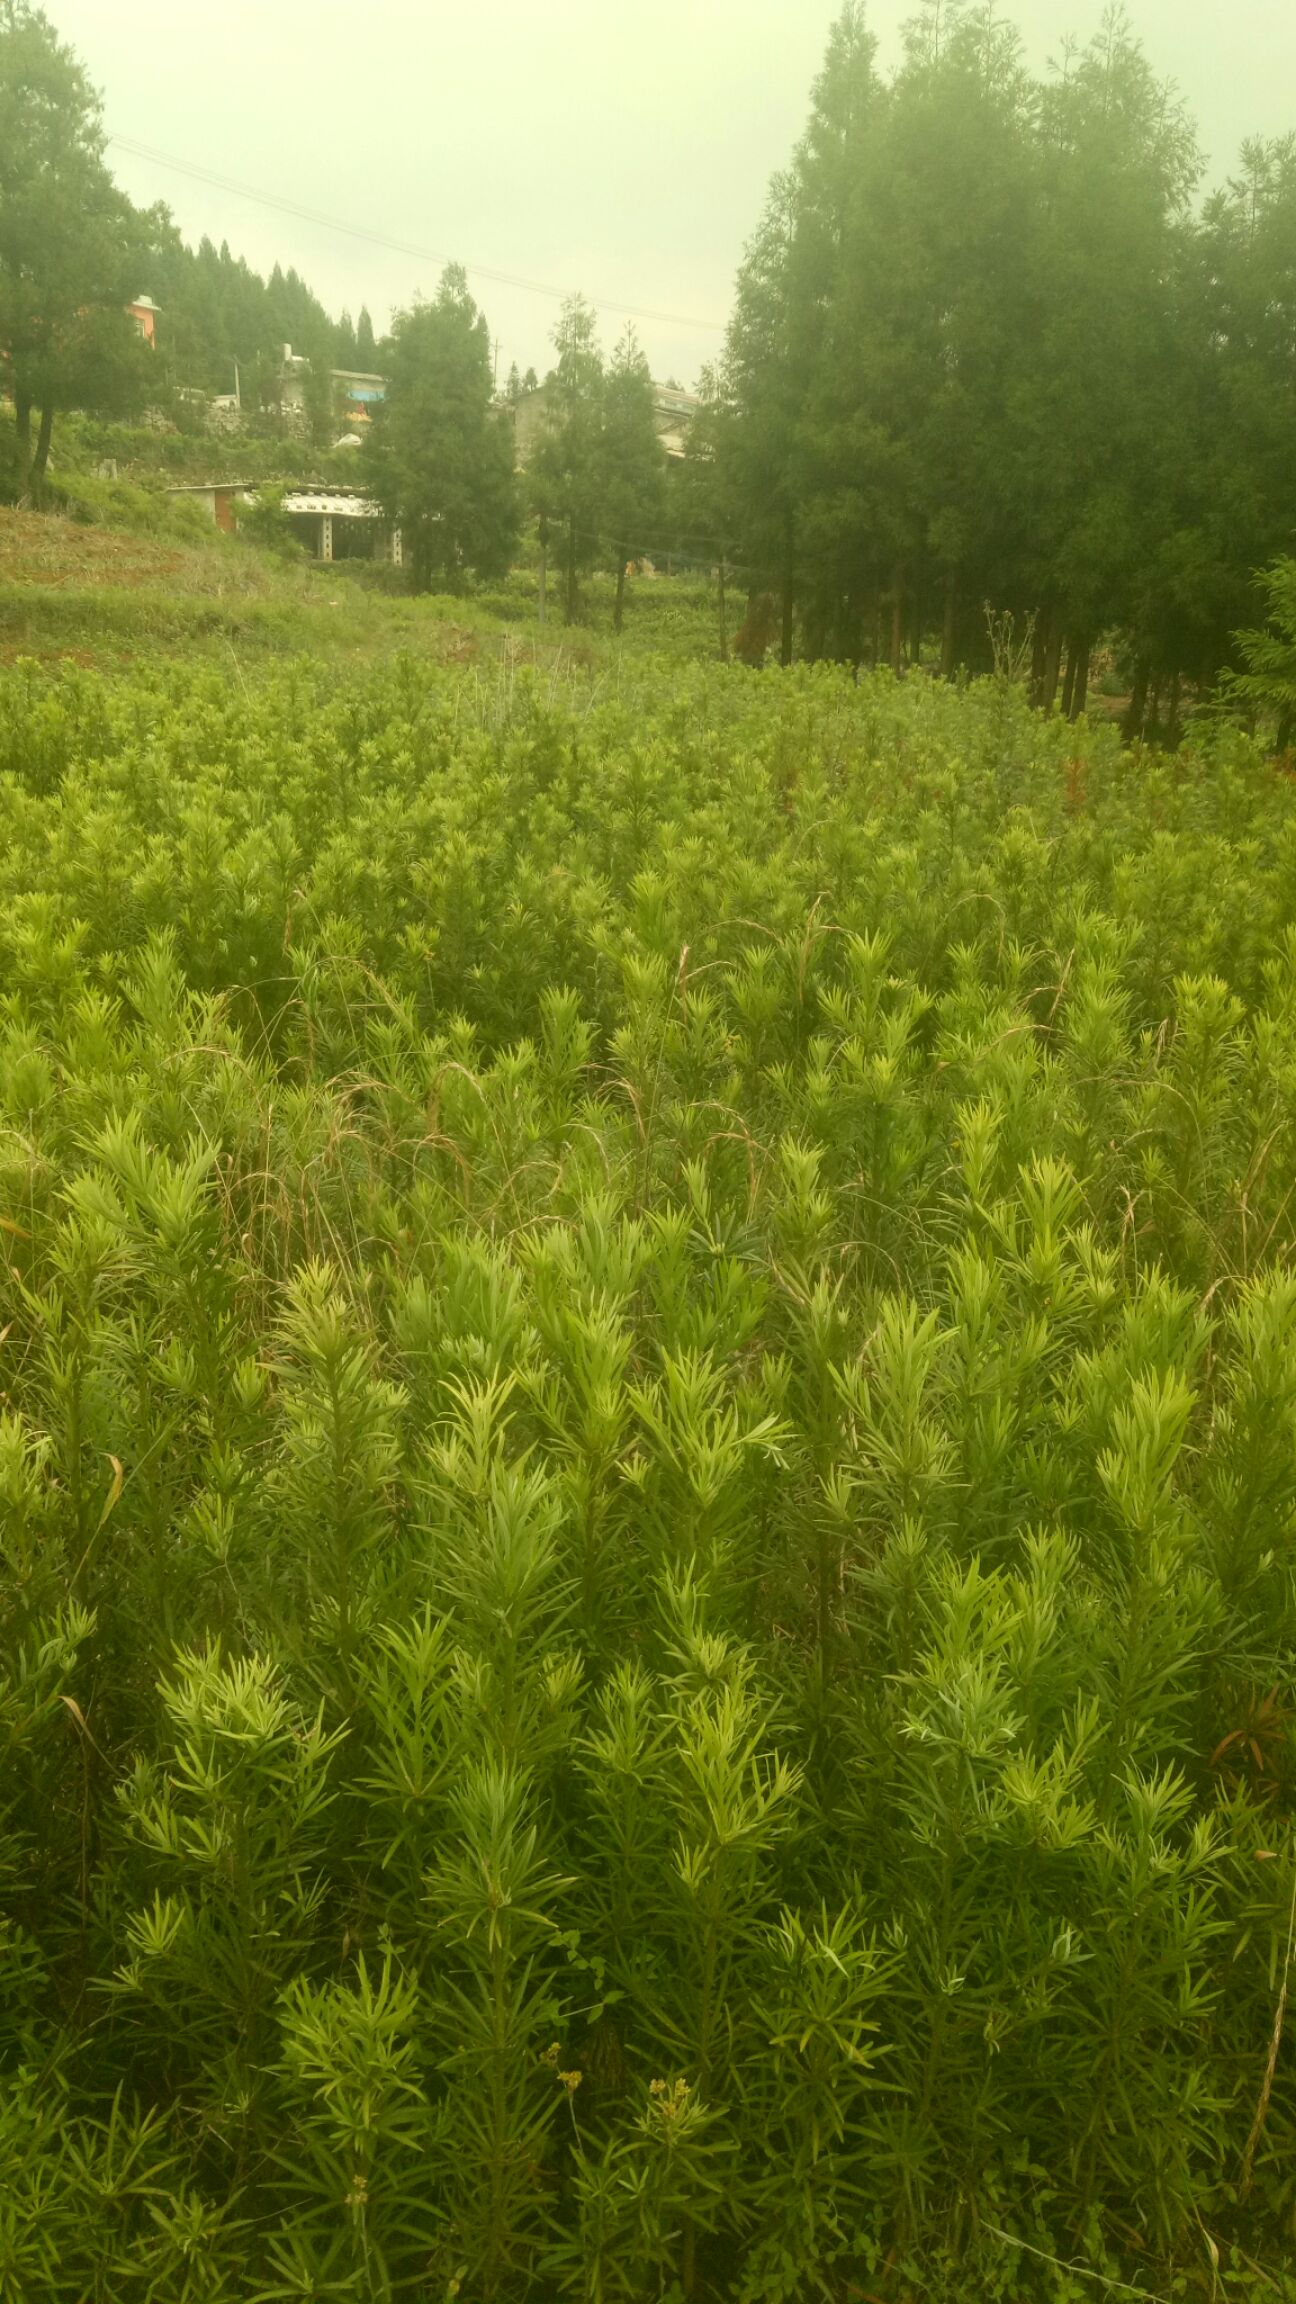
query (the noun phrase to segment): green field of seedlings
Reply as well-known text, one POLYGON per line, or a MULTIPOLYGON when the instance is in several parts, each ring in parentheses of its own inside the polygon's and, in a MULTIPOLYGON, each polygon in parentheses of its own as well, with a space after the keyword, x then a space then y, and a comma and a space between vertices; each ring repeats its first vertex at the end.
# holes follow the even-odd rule
POLYGON ((250 2299, 733 2299, 735 2304, 1296 2295, 1296 2106, 1291 2037, 1296 1580, 1296 787, 1224 725, 1172 756, 1032 714, 1010 687, 659 663, 237 662, 228 654, 96 671, 17 664, 0 687, 0 2304, 247 2304, 250 2299))

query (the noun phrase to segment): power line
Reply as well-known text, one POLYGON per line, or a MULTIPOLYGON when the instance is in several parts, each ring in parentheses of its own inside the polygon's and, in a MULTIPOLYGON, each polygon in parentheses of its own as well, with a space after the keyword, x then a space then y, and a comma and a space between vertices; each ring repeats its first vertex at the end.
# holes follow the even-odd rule
MULTIPOLYGON (((112 135, 107 140, 123 152, 253 203, 359 241, 439 267, 452 260, 445 255, 362 226, 348 223, 291 199, 262 191, 221 174, 120 135, 112 135)), ((601 311, 648 322, 723 335, 724 323, 629 305, 612 299, 596 297, 590 300, 601 311)), ((519 275, 482 265, 468 264, 462 268, 471 275, 559 302, 566 300, 569 291, 519 275)))
MULTIPOLYGON (((753 564, 732 558, 715 540, 698 536, 655 539, 636 534, 636 545, 642 547, 642 553, 628 551, 630 557, 651 556, 723 563, 727 574, 742 576, 760 573, 753 564)), ((623 541, 605 531, 577 527, 575 533, 580 540, 598 545, 611 545, 623 541)))

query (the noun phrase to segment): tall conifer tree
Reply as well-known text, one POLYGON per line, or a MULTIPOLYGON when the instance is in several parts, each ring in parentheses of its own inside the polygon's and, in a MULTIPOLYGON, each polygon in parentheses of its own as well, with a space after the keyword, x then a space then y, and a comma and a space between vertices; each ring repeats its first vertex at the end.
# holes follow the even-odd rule
POLYGON ((388 352, 389 382, 367 451, 374 491, 407 535, 417 585, 456 589, 470 576, 504 573, 518 528, 511 429, 493 407, 489 330, 471 295, 461 266, 448 266, 433 300, 397 315, 388 352))

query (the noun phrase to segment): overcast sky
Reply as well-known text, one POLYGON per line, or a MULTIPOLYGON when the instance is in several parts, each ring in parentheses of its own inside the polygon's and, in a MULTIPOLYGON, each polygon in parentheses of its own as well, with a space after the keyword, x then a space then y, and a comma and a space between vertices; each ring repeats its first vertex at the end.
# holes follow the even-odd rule
MULTIPOLYGON (((123 187, 140 203, 165 198, 186 236, 225 238, 258 269, 294 264, 333 311, 367 302, 381 330, 392 308, 435 286, 441 256, 654 312, 723 324, 743 243, 756 222, 766 183, 798 137, 836 0, 44 0, 56 28, 77 48, 104 94, 109 131, 261 191, 414 247, 402 255, 275 211, 115 148, 110 156, 123 187)), ((1175 80, 1199 127, 1214 177, 1227 173, 1243 136, 1296 129, 1296 0, 1133 0, 1131 14, 1155 68, 1175 80)), ((554 302, 477 276, 472 284, 500 341, 500 364, 548 365, 554 302)), ((1030 61, 1042 68, 1067 32, 1089 34, 1102 0, 1020 0, 1004 12, 1021 26, 1030 61)), ((655 373, 691 381, 720 334, 646 318, 637 323, 655 373)), ((894 60, 911 0, 876 0, 871 12, 885 64, 894 60)), ((623 323, 605 313, 609 340, 623 323)))

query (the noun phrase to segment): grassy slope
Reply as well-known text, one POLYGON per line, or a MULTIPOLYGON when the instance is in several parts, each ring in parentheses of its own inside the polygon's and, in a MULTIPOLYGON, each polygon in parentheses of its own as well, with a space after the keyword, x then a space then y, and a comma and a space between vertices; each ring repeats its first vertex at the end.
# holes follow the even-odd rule
MULTIPOLYGON (((362 660, 400 649, 438 661, 463 662, 500 653, 508 635, 547 661, 559 653, 587 661, 611 635, 611 580, 595 579, 586 590, 587 623, 567 632, 555 618, 539 627, 533 578, 520 569, 502 584, 469 598, 415 598, 383 591, 354 569, 277 559, 263 549, 204 527, 191 511, 139 497, 135 517, 149 519, 149 530, 117 524, 113 516, 91 522, 0 507, 0 661, 62 659, 101 670, 160 655, 233 652, 241 660, 305 653, 362 660)), ((632 586, 624 647, 695 659, 714 645, 713 614, 704 585, 662 578, 632 586)))
POLYGON ((142 656, 233 649, 255 655, 303 652, 360 656, 398 645, 444 658, 473 653, 475 637, 446 614, 446 603, 419 602, 372 593, 335 571, 279 561, 239 541, 217 535, 147 535, 11 510, 0 510, 0 660, 66 658, 105 669, 142 656))

